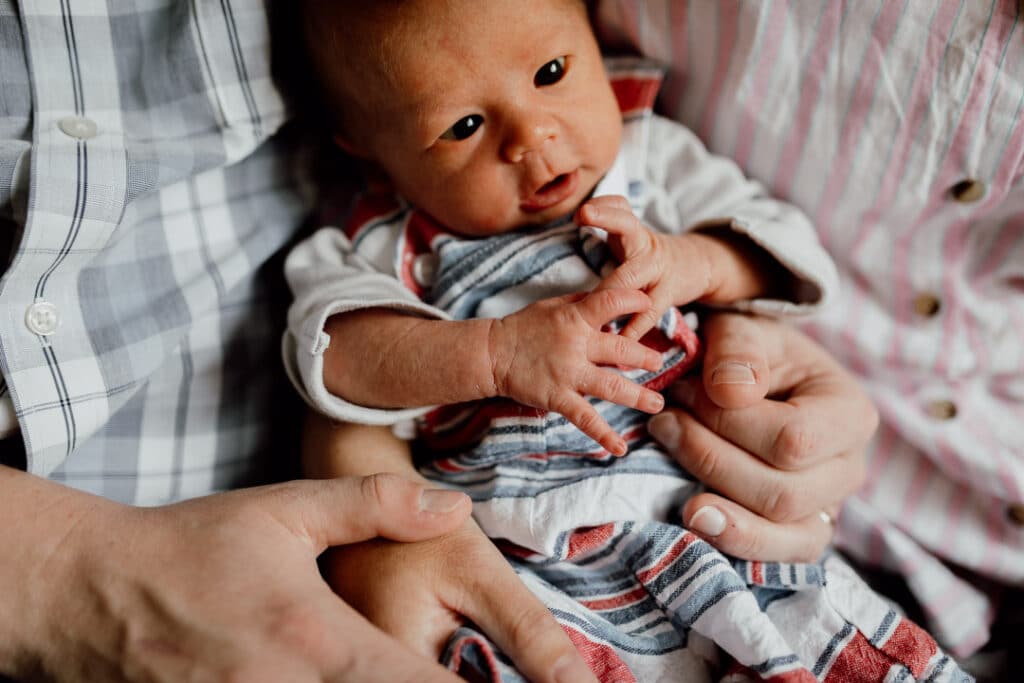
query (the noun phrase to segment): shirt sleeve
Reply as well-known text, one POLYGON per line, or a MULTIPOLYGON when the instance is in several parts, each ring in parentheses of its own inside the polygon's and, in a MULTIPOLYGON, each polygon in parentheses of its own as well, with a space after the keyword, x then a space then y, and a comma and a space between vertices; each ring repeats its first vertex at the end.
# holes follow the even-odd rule
POLYGON ((838 287, 838 275, 831 259, 819 243, 815 229, 805 214, 792 205, 770 198, 760 183, 746 178, 736 164, 727 158, 710 154, 695 134, 676 122, 655 115, 652 122, 647 164, 648 198, 644 205, 644 220, 657 229, 676 234, 711 224, 720 224, 744 235, 774 258, 792 275, 791 300, 757 299, 734 302, 728 308, 768 315, 807 315, 815 312, 833 298, 838 287))
POLYGON ((422 302, 400 282, 395 273, 383 271, 358 254, 342 230, 325 226, 293 248, 286 260, 285 275, 294 296, 288 315, 287 327, 282 342, 282 353, 286 372, 298 392, 312 408, 334 419, 372 425, 394 425, 422 415, 432 407, 393 410, 372 408, 352 403, 327 391, 323 379, 324 363, 323 356, 332 341, 324 329, 327 319, 336 314, 369 308, 384 308, 435 319, 451 319, 445 313, 422 302))

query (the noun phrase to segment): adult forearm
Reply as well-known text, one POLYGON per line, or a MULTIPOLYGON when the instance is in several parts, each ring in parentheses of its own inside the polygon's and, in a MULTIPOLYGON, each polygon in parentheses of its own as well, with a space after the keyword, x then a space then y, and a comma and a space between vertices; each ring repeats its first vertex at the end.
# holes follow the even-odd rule
POLYGON ((428 320, 383 309, 368 309, 335 316, 327 320, 326 331, 332 339, 325 353, 324 383, 328 391, 353 403, 374 408, 404 408, 456 403, 490 397, 496 394, 488 344, 491 321, 486 319, 461 321, 428 320))
POLYGON ((51 637, 43 620, 52 610, 60 607, 52 592, 60 590, 74 551, 68 547, 78 541, 75 530, 97 505, 106 504, 102 500, 55 483, 8 467, 0 466, 0 523, 5 557, 0 564, 0 671, 10 674, 34 669, 36 647, 51 637))

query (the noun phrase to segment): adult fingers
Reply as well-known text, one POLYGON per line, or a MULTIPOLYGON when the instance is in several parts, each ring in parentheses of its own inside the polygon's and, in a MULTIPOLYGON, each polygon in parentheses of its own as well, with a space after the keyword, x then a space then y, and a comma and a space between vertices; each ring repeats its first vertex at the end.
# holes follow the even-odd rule
POLYGON ((704 385, 711 400, 720 408, 738 408, 754 404, 768 393, 770 375, 766 343, 776 344, 777 340, 766 336, 766 330, 753 319, 739 314, 715 314, 707 317, 700 325, 705 342, 703 368, 704 385))
POLYGON ((831 515, 818 512, 790 522, 774 522, 755 514, 732 501, 712 493, 703 493, 689 500, 683 510, 684 526, 725 552, 736 557, 753 560, 788 562, 815 562, 830 542, 834 531, 831 515))
POLYGON ((548 609, 534 596, 506 562, 499 557, 502 561, 493 563, 493 569, 485 574, 477 573, 470 581, 465 600, 459 611, 474 621, 511 659, 528 680, 538 683, 596 683, 596 678, 548 609))
POLYGON ((812 466, 796 471, 783 471, 768 464, 723 438, 686 412, 670 409, 661 413, 648 423, 649 432, 661 442, 685 469, 713 489, 755 513, 776 522, 792 522, 831 507, 859 488, 864 479, 864 462, 859 451, 841 453, 812 466))
MULTIPOLYGON (((812 353, 794 350, 791 363, 804 363, 799 371, 788 367, 781 362, 772 361, 770 396, 743 407, 724 408, 710 396, 714 389, 689 377, 670 388, 669 396, 685 407, 702 422, 725 439, 781 469, 796 470, 822 462, 840 452, 862 449, 877 428, 878 416, 876 409, 856 382, 836 364, 823 362, 812 353), (800 377, 778 388, 775 381, 782 376, 793 380, 799 372, 800 377)), ((758 387, 752 394, 763 391, 758 387)))
POLYGON ((380 536, 402 541, 425 540, 454 530, 470 515, 472 505, 468 496, 459 492, 435 489, 394 474, 376 474, 366 477, 349 477, 312 481, 298 481, 262 488, 259 494, 268 511, 299 535, 307 538, 318 553, 327 547, 357 542, 380 536))
POLYGON ((837 453, 863 447, 873 431, 876 419, 872 405, 863 399, 855 386, 850 392, 841 387, 824 384, 807 385, 784 401, 765 399, 745 408, 723 409, 711 400, 701 386, 692 379, 685 379, 669 388, 669 398, 685 407, 704 424, 726 440, 780 469, 797 470, 812 466, 834 457, 837 453))

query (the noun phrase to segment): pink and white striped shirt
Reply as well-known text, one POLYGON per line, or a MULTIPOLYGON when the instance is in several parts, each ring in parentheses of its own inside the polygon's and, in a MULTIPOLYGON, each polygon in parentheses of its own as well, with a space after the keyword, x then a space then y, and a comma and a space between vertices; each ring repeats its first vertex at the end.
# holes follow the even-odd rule
POLYGON ((989 598, 949 570, 949 562, 1010 585, 1024 586, 1024 112, 1024 4, 1014 0, 863 0, 841 2, 797 0, 601 0, 596 16, 605 43, 625 44, 671 65, 662 109, 695 130, 713 152, 734 158, 749 175, 809 214, 842 273, 842 288, 836 304, 805 328, 861 379, 880 410, 884 423, 870 447, 868 484, 844 509, 835 540, 854 557, 903 573, 925 610, 937 637, 957 655, 968 654, 986 641, 994 607, 989 598))

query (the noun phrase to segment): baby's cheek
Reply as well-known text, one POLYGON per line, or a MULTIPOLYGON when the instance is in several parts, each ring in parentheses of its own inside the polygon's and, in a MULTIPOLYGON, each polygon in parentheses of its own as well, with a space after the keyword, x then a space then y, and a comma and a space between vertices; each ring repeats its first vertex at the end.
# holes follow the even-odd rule
POLYGON ((506 181, 482 175, 473 182, 465 185, 462 189, 452 195, 452 213, 459 216, 458 222, 464 226, 461 231, 467 234, 478 235, 490 235, 502 233, 516 227, 518 215, 517 208, 519 200, 514 188, 506 181))

